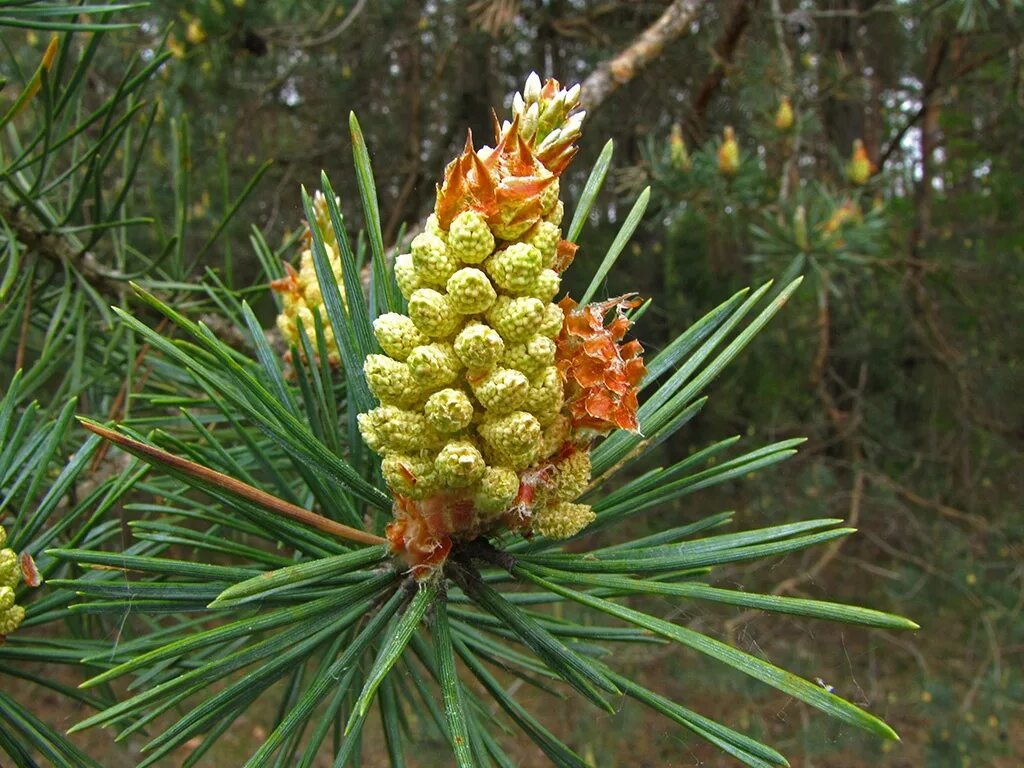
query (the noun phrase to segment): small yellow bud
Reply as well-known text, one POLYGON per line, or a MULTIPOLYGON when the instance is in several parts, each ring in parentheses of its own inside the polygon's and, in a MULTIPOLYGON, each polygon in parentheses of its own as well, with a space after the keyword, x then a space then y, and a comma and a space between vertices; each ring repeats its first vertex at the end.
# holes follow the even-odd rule
POLYGON ((441 389, 429 397, 424 406, 424 412, 428 422, 433 428, 442 433, 454 433, 468 427, 472 420, 474 413, 474 407, 468 395, 460 389, 441 389))
POLYGON ((540 199, 540 205, 543 214, 547 215, 551 213, 555 207, 561 203, 559 199, 560 185, 558 177, 541 192, 540 199))
POLYGON ((589 450, 576 450, 560 462, 554 465, 554 471, 551 481, 551 498, 557 501, 572 501, 579 497, 588 486, 591 476, 591 460, 589 450))
POLYGON ((507 467, 497 466, 490 466, 485 469, 474 497, 474 505, 478 512, 486 518, 492 517, 505 511, 515 500, 518 494, 520 483, 519 477, 515 471, 507 467))
POLYGON ((387 455, 383 460, 381 467, 382 474, 389 487, 395 494, 415 499, 422 499, 435 492, 439 487, 437 482, 432 459, 404 454, 395 453, 387 455))
POLYGON ((202 43, 206 40, 206 33, 201 22, 198 18, 192 18, 188 23, 186 30, 185 36, 188 42, 193 45, 198 45, 202 43))
POLYGON ((540 272, 526 292, 527 295, 538 299, 546 304, 552 301, 559 291, 561 279, 558 273, 551 269, 545 269, 540 272))
POLYGON ((465 267, 455 272, 449 279, 446 287, 449 298, 457 312, 464 314, 476 314, 485 312, 494 302, 497 296, 493 286, 485 273, 478 269, 470 267, 465 267))
POLYGON ((401 254, 395 259, 394 270, 394 275, 400 291, 405 299, 410 299, 414 291, 419 288, 424 287, 424 283, 420 276, 417 272, 411 254, 401 254))
POLYGON ((523 292, 529 289, 544 266, 544 262, 540 250, 525 242, 512 244, 507 248, 492 255, 484 264, 486 271, 500 288, 514 292, 523 292))
POLYGON ((723 140, 718 150, 717 156, 719 169, 722 175, 729 177, 735 176, 738 173, 740 165, 740 151, 739 146, 736 140, 734 131, 731 126, 726 126, 723 132, 723 140))
POLYGON ((432 234, 425 232, 416 236, 411 243, 412 259, 418 276, 426 285, 443 286, 457 268, 457 262, 451 254, 443 240, 432 234))
POLYGON ((774 124, 777 130, 781 132, 787 132, 793 127, 794 121, 794 112, 791 101, 789 97, 782 97, 774 119, 774 124))
POLYGON ((0 548, 6 547, 7 538, 7 534, 6 529, 2 526, 0 526, 0 548))
POLYGON ((384 405, 413 406, 422 399, 421 388, 414 377, 409 365, 380 354, 371 354, 366 357, 363 367, 366 380, 371 392, 384 405))
POLYGON ((6 586, 2 586, 0 589, 0 612, 5 611, 13 605, 15 600, 15 593, 12 587, 6 586))
POLYGON ((544 458, 551 456, 560 450, 564 444, 568 441, 571 433, 571 422, 566 416, 558 415, 544 428, 542 441, 541 457, 544 458))
POLYGON ((485 468, 484 460, 478 448, 470 442, 465 440, 458 440, 447 443, 438 454, 434 463, 434 468, 441 483, 448 487, 456 488, 469 487, 483 475, 485 468))
POLYGON ((487 370, 494 366, 501 358, 505 349, 505 344, 498 332, 483 323, 475 322, 468 324, 459 333, 454 340, 454 349, 457 356, 464 365, 471 370, 487 370))
MULTIPOLYGON (((530 297, 517 298, 511 299, 506 296, 500 296, 486 316, 488 320, 506 342, 523 341, 535 334, 545 318, 545 305, 540 300, 530 297)), ((562 310, 558 310, 560 318, 562 310)), ((559 320, 559 330, 562 325, 559 320)))
POLYGON ((523 343, 508 345, 502 361, 505 366, 521 371, 529 377, 533 377, 540 373, 546 367, 555 364, 556 346, 550 338, 538 334, 523 343))
POLYGON ((574 536, 596 519, 596 515, 589 505, 566 502, 559 502, 550 506, 535 511, 532 521, 533 530, 549 538, 562 539, 574 536))
POLYGON ((451 384, 458 376, 460 368, 459 361, 454 352, 452 345, 448 343, 434 343, 416 347, 410 354, 408 360, 408 366, 413 379, 420 388, 434 389, 451 384))
POLYGON ((869 157, 863 141, 858 138, 853 142, 853 151, 850 160, 847 165, 847 175, 849 180, 856 186, 862 186, 866 184, 877 169, 869 157))
POLYGON ((477 264, 483 262, 493 251, 495 243, 494 237, 488 228, 486 221, 482 215, 475 211, 464 211, 453 219, 449 229, 449 245, 456 259, 463 263, 470 264, 477 264))
POLYGON ((425 224, 425 232, 426 232, 437 237, 446 243, 446 246, 449 242, 449 237, 447 232, 442 229, 436 215, 432 213, 428 217, 425 224))
POLYGON ((7 586, 13 588, 19 584, 21 579, 21 569, 16 555, 12 549, 8 548, 0 549, 0 586, 7 586))
POLYGON ((409 300, 409 314, 418 329, 423 333, 432 338, 447 338, 454 333, 458 325, 460 318, 447 296, 429 288, 418 288, 412 294, 409 300))
POLYGON ((482 405, 490 412, 496 414, 508 413, 520 408, 526 399, 530 389, 530 382, 524 374, 517 370, 505 368, 496 368, 489 373, 474 386, 474 393, 482 405))
POLYGON ((560 199, 549 213, 545 216, 544 220, 553 224, 556 226, 560 226, 564 216, 564 204, 560 199))
POLYGON ((509 414, 484 420, 479 427, 479 433, 495 456, 503 460, 498 463, 506 464, 514 469, 524 469, 535 461, 539 452, 542 435, 541 425, 533 415, 522 411, 515 411, 509 414))
POLYGON ((544 369, 532 383, 527 396, 525 408, 536 415, 545 414, 554 414, 561 410, 563 404, 564 392, 561 377, 556 366, 550 365, 544 369))
POLYGON ((557 304, 549 303, 544 308, 542 318, 536 329, 537 333, 552 339, 558 336, 561 331, 564 321, 564 314, 561 308, 557 304))
POLYGON ((406 360, 413 348, 428 343, 429 339, 417 329, 410 317, 396 313, 386 313, 377 317, 373 322, 374 334, 383 351, 392 358, 402 361, 406 360))
POLYGON ((525 241, 536 248, 541 254, 543 266, 549 267, 554 263, 557 247, 561 237, 561 231, 557 225, 547 221, 542 220, 528 233, 525 241))
POLYGON ((685 172, 690 170, 692 166, 692 161, 689 155, 683 135, 682 128, 679 123, 674 123, 671 129, 669 143, 669 157, 671 165, 677 170, 685 172))
POLYGON ((14 605, 0 612, 0 635, 6 635, 10 634, 20 626, 25 616, 25 610, 22 606, 14 605))
POLYGON ((429 424, 424 414, 414 411, 404 410, 394 406, 381 406, 359 416, 358 421, 361 433, 369 446, 377 452, 386 454, 392 452, 413 453, 437 449, 444 440, 429 424))

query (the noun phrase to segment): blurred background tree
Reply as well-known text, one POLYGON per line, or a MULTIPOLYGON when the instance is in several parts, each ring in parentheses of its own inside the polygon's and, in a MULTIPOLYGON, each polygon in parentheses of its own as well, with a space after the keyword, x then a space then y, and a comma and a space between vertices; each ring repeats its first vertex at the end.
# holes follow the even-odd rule
MULTIPOLYGON (((780 663, 815 655, 823 684, 886 715, 905 741, 889 751, 840 727, 803 728, 793 752, 846 765, 1019 765, 1023 756, 1021 654, 1024 648, 1021 492, 1024 295, 1019 175, 1024 167, 1021 13, 1015 0, 637 2, 569 0, 472 0, 431 2, 175 1, 117 12, 126 28, 62 30, 70 15, 29 19, 22 7, 63 4, 0 3, 0 112, 5 130, 0 183, 6 275, 0 291, 0 380, 22 419, 33 401, 53 420, 72 398, 97 418, 126 415, 144 372, 137 349, 111 325, 108 306, 127 304, 126 279, 137 279, 216 321, 220 308, 194 281, 205 273, 243 290, 263 277, 251 240, 285 252, 303 217, 296 188, 317 185, 322 167, 336 179, 354 178, 346 122, 349 110, 358 112, 373 154, 386 244, 430 211, 441 166, 464 142, 463 127, 488 140, 490 106, 505 104, 531 69, 590 87, 587 139, 562 189, 575 198, 607 137, 618 145, 613 180, 591 213, 593 229, 576 275, 590 274, 641 187, 652 185, 651 204, 635 245, 616 267, 654 301, 637 332, 655 350, 729 293, 760 278, 807 274, 794 303, 735 366, 702 419, 664 454, 677 460, 714 435, 756 427, 767 437, 811 436, 810 445, 780 472, 669 507, 644 522, 652 528, 732 506, 743 521, 785 521, 799 515, 844 517, 862 535, 800 556, 799 577, 779 582, 769 567, 736 571, 737 584, 795 596, 831 596, 929 618, 914 639, 879 633, 848 639, 840 628, 734 612, 689 617, 780 663), (61 42, 34 98, 21 105, 53 35, 61 42), (720 151, 726 126, 735 133, 737 165, 723 167, 720 151), (17 387, 7 386, 17 368, 27 370, 17 387)), ((752 696, 740 719, 784 745, 795 730, 773 701, 752 696)), ((716 714, 719 680, 684 678, 655 655, 637 662, 645 675, 680 690, 706 685, 708 714, 716 714)), ((595 730, 582 715, 569 718, 599 756, 636 762, 638 746, 618 744, 614 729, 595 730)), ((642 757, 655 766, 679 757, 675 738, 658 725, 642 757)), ((84 437, 71 427, 35 473, 53 473, 84 437)), ((344 215, 358 220, 358 193, 339 188, 344 215)), ((273 305, 258 285, 251 297, 269 327, 273 305)), ((108 20, 94 10, 78 24, 108 20)))

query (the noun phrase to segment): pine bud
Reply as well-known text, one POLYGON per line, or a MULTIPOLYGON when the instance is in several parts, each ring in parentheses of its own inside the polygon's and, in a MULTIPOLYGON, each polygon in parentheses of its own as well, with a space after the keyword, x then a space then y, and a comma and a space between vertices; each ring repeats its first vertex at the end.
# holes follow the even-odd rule
POLYGON ((469 426, 474 414, 474 407, 467 394, 461 390, 448 388, 436 392, 427 399, 424 408, 424 413, 429 424, 440 433, 452 433, 457 432, 469 426))
POLYGON ((560 451, 565 444, 569 441, 571 434, 571 421, 567 416, 557 415, 548 425, 544 427, 542 441, 541 458, 549 457, 560 451))
POLYGON ((675 123, 671 129, 669 143, 669 153, 671 165, 676 169, 683 172, 689 171, 692 166, 692 161, 689 155, 683 135, 681 125, 675 123))
POLYGON ((851 183, 857 186, 861 186, 866 185, 872 174, 877 170, 874 164, 870 159, 862 140, 858 138, 853 142, 853 150, 851 158, 847 166, 847 176, 851 183))
POLYGON ((490 412, 496 414, 508 413, 520 408, 526 399, 530 389, 530 383, 526 376, 518 370, 503 368, 495 368, 474 386, 474 392, 481 404, 490 412))
POLYGON ((460 364, 450 343, 433 343, 416 347, 410 354, 408 360, 408 366, 413 379, 420 388, 433 389, 446 386, 455 381, 459 374, 460 364))
POLYGON ((529 289, 544 265, 540 250, 526 242, 519 242, 493 254, 485 263, 485 269, 497 285, 502 289, 513 292, 523 292, 529 289))
POLYGON ((426 232, 439 238, 447 244, 449 244, 449 234, 441 227, 436 214, 431 213, 428 217, 425 223, 425 232, 426 232))
POLYGON ((591 459, 589 450, 576 450, 567 457, 554 465, 554 471, 551 480, 551 497, 557 501, 572 501, 579 497, 586 489, 590 481, 591 475, 591 459))
POLYGON ((438 454, 434 463, 435 470, 441 483, 448 487, 457 488, 468 487, 481 477, 485 469, 485 465, 482 455, 473 443, 465 440, 460 440, 447 443, 438 454))
POLYGON ((561 332, 564 321, 564 314, 561 308, 557 304, 549 303, 544 308, 542 318, 536 329, 537 333, 552 339, 556 338, 561 332))
POLYGON ((735 176, 738 173, 740 165, 740 153, 739 146, 736 140, 734 131, 731 126, 726 126, 723 132, 723 140, 718 150, 717 155, 719 169, 722 174, 727 177, 735 176))
POLYGON ((518 494, 520 483, 519 477, 515 471, 507 467, 497 466, 491 466, 486 468, 481 478, 476 492, 474 496, 474 505, 483 516, 490 517, 505 511, 513 502, 518 494))
POLYGON ((9 548, 0 549, 0 586, 6 586, 12 589, 20 583, 21 577, 21 572, 17 557, 13 550, 9 548))
POLYGON ((548 222, 556 226, 560 226, 564 217, 564 205, 561 200, 557 200, 555 204, 551 207, 550 211, 545 214, 544 221, 548 222))
POLYGON ((393 453, 383 459, 381 466, 382 475, 391 490, 397 495, 415 499, 422 499, 436 492, 439 487, 435 476, 433 460, 405 454, 393 453))
POLYGON ((483 262, 493 251, 495 243, 493 235, 487 225, 486 219, 479 213, 475 211, 463 211, 452 220, 449 230, 449 247, 454 257, 464 264, 477 264, 483 262))
POLYGON ((460 318, 447 296, 429 288, 418 288, 412 294, 409 300, 409 314, 412 320, 420 331, 431 338, 447 338, 455 332, 460 318))
POLYGON ((11 634, 15 630, 20 626, 25 616, 25 609, 21 606, 15 604, 3 611, 0 611, 0 636, 11 634))
POLYGON ((526 408, 533 414, 556 414, 562 407, 564 400, 564 391, 561 377, 556 366, 552 365, 544 369, 530 387, 526 402, 526 408))
POLYGON ((509 465, 514 469, 524 469, 535 461, 539 452, 542 433, 541 425, 533 415, 522 411, 515 411, 509 414, 483 420, 478 431, 493 453, 502 459, 501 463, 509 465))
POLYGON ((424 287, 425 283, 417 272, 411 254, 401 254, 396 257, 394 268, 394 275, 400 291, 405 299, 410 299, 414 291, 419 288, 424 287))
POLYGON ((470 267, 465 267, 455 272, 449 279, 446 287, 449 298, 456 311, 462 314, 476 314, 485 312, 494 302, 497 295, 490 281, 485 273, 478 269, 470 267))
POLYGON ((596 519, 596 515, 589 505, 566 502, 559 502, 534 512, 532 520, 532 529, 548 538, 562 539, 574 536, 596 519))
POLYGON ((373 322, 374 334, 383 351, 392 358, 402 361, 406 360, 414 347, 429 343, 429 339, 417 329, 410 317, 396 313, 386 313, 376 318, 373 322))
POLYGON ((459 266, 443 241, 437 236, 425 232, 416 236, 411 243, 412 257, 417 274, 426 285, 443 286, 459 266))
POLYGON ((777 130, 781 132, 787 132, 793 127, 794 121, 794 113, 791 101, 789 97, 782 97, 774 119, 774 124, 777 130))
POLYGON ((556 344, 549 338, 538 334, 523 343, 514 344, 507 346, 505 354, 502 359, 503 364, 507 367, 521 371, 528 377, 533 377, 540 373, 546 367, 554 364, 556 353, 556 344))
POLYGON ((542 212, 548 220, 557 226, 561 223, 562 213, 557 211, 557 217, 554 216, 556 209, 560 209, 564 211, 563 205, 559 198, 560 192, 560 183, 557 178, 543 190, 540 196, 540 207, 542 212))
POLYGON ((478 371, 490 369, 501 359, 505 349, 505 344, 498 332, 483 323, 474 322, 466 325, 455 338, 454 345, 455 353, 463 364, 472 371, 478 371))
POLYGON ((558 243, 561 238, 561 230, 556 224, 542 220, 527 234, 525 241, 536 248, 541 254, 543 266, 550 267, 554 262, 558 243))
POLYGON ((405 363, 397 361, 385 355, 371 354, 366 357, 363 367, 365 377, 371 392, 384 405, 412 406, 422 398, 421 390, 413 376, 410 367, 405 363))
POLYGON ((545 319, 545 305, 537 299, 530 297, 511 299, 505 296, 500 296, 486 316, 488 320, 506 342, 523 341, 535 334, 545 319))
POLYGON ((531 296, 538 299, 546 304, 552 301, 557 294, 560 288, 560 277, 558 273, 551 269, 544 269, 538 274, 530 288, 526 291, 527 295, 531 296))
POLYGON ((442 442, 440 435, 431 427, 422 413, 402 409, 392 406, 382 406, 360 415, 358 421, 360 430, 368 445, 376 451, 384 453, 395 452, 414 453, 438 448, 442 442))

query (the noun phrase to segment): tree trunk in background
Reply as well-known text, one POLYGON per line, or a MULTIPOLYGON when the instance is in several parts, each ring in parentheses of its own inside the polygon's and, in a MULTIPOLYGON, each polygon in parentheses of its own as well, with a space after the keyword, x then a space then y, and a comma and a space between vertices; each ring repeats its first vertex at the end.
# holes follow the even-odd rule
POLYGON ((731 64, 740 41, 750 22, 752 14, 758 5, 760 0, 738 0, 734 6, 731 14, 722 34, 714 48, 714 62, 694 101, 690 129, 690 136, 695 142, 699 142, 703 135, 706 112, 714 95, 721 86, 726 76, 726 67, 731 64))

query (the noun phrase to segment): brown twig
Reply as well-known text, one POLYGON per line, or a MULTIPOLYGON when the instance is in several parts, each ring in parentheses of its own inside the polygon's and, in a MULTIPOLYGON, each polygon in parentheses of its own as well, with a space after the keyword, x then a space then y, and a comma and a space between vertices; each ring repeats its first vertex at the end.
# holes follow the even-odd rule
POLYGON ((149 462, 166 466, 178 472, 214 485, 233 495, 255 504, 267 510, 339 538, 371 545, 388 544, 384 538, 334 521, 288 502, 222 473, 126 436, 88 420, 79 419, 85 428, 149 462))
POLYGON ((26 353, 33 295, 33 282, 31 272, 30 272, 26 289, 26 297, 21 324, 18 346, 16 352, 14 370, 17 371, 23 368, 26 353))

